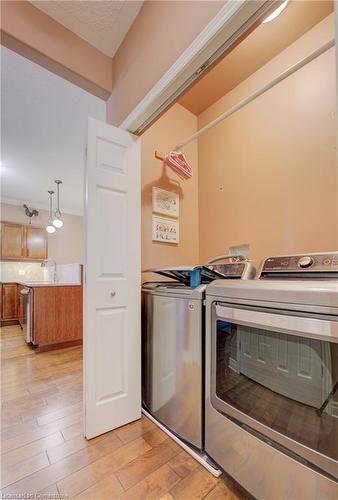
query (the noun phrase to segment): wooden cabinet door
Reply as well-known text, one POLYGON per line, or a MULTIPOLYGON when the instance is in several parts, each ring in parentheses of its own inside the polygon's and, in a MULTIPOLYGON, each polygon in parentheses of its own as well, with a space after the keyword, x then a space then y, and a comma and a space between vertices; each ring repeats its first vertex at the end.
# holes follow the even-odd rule
POLYGON ((3 284, 2 289, 2 319, 17 319, 17 284, 3 284))
POLYGON ((26 258, 30 260, 43 260, 47 258, 47 237, 46 232, 44 228, 26 226, 26 258))
POLYGON ((25 246, 25 233, 24 226, 18 224, 6 223, 6 222, 1 224, 1 258, 4 259, 14 260, 16 259, 20 260, 24 256, 25 246))

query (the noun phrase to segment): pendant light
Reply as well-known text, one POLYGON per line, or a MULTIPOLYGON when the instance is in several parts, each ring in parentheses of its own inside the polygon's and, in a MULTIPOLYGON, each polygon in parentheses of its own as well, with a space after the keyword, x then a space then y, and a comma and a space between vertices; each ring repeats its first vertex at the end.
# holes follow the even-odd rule
POLYGON ((55 180, 54 182, 56 183, 57 187, 57 208, 55 212, 54 211, 54 216, 53 225, 57 228, 62 228, 63 226, 62 215, 60 211, 60 207, 59 190, 60 184, 62 184, 62 181, 60 180, 55 180))
POLYGON ((52 197, 54 193, 54 191, 49 190, 48 192, 50 197, 49 202, 50 203, 49 216, 48 223, 46 227, 46 231, 51 234, 55 232, 56 230, 56 229, 53 224, 53 204, 52 197))

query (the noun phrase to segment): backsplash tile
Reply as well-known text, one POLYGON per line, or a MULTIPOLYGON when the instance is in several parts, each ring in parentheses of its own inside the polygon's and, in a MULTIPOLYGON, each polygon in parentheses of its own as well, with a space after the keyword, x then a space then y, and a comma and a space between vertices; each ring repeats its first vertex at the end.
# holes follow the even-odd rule
MULTIPOLYGON (((53 281, 54 275, 54 266, 41 267, 40 263, 13 262, 1 261, 0 264, 0 282, 15 282, 38 281, 53 281)), ((57 282, 66 283, 81 283, 81 265, 77 263, 72 264, 56 265, 57 278, 57 282)))
POLYGON ((70 283, 80 283, 81 281, 81 265, 78 263, 74 263, 70 264, 65 264, 57 265, 56 267, 57 277, 57 281, 61 282, 70 283))
POLYGON ((39 263, 14 262, 2 261, 0 263, 0 281, 5 282, 16 282, 34 280, 46 280, 44 270, 39 263))

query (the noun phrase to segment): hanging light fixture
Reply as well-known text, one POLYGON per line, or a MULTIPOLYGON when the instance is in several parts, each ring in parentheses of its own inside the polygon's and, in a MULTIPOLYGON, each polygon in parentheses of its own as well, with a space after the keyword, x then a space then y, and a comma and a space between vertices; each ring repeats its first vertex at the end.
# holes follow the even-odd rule
POLYGON ((60 228, 63 227, 62 215, 60 211, 60 207, 59 190, 60 184, 62 184, 62 181, 60 180, 55 180, 54 182, 56 183, 57 187, 57 208, 55 212, 54 213, 54 217, 53 224, 56 228, 60 228))
POLYGON ((48 192, 50 197, 49 202, 50 206, 49 213, 48 225, 47 223, 46 230, 47 232, 52 234, 53 233, 57 230, 56 229, 53 224, 53 202, 52 198, 54 193, 54 191, 49 190, 48 192))

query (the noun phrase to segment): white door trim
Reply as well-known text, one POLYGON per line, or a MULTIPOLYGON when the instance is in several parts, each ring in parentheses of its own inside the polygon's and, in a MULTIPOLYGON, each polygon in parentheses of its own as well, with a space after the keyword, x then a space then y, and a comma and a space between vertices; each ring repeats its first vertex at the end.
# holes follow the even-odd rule
POLYGON ((140 133, 145 123, 155 114, 162 112, 162 108, 166 103, 195 72, 201 73, 201 67, 222 45, 239 31, 238 36, 246 31, 263 13, 268 11, 276 0, 258 0, 254 2, 247 0, 230 0, 226 4, 199 34, 190 45, 130 113, 121 124, 120 128, 135 133, 140 133))

